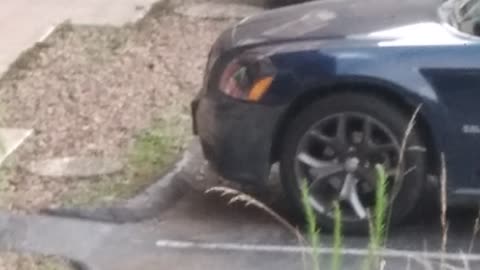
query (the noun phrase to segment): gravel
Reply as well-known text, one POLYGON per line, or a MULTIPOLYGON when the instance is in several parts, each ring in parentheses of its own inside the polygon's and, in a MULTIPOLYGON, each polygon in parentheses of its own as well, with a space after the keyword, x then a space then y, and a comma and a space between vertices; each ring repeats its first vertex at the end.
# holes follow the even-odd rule
MULTIPOLYGON (((133 142, 138 135, 154 123, 159 123, 170 137, 177 138, 173 152, 180 152, 190 134, 189 102, 200 87, 202 73, 209 47, 220 31, 232 22, 225 20, 201 20, 173 14, 169 6, 157 6, 144 20, 137 24, 119 28, 109 27, 64 25, 45 41, 26 54, 0 82, 0 97, 4 112, 2 116, 3 126, 32 128, 36 131, 19 150, 4 171, 1 205, 14 209, 31 210, 63 204, 64 197, 91 189, 100 181, 130 181, 125 173, 113 177, 87 179, 88 184, 74 177, 43 177, 23 169, 33 163, 51 159, 61 159, 67 157, 91 157, 106 158, 121 162, 127 159, 133 142)), ((109 194, 104 200, 114 200, 109 194)))
MULTIPOLYGON (((43 42, 24 54, 0 80, 1 124, 7 127, 33 128, 35 132, 6 163, 0 174, 0 207, 15 211, 30 211, 67 204, 107 202, 119 198, 118 186, 135 192, 156 179, 152 175, 136 184, 136 178, 127 165, 125 169, 112 175, 97 177, 77 177, 70 175, 41 176, 31 172, 31 164, 40 164, 48 159, 59 160, 66 158, 95 158, 128 164, 131 149, 139 137, 153 126, 164 136, 170 138, 165 164, 184 148, 190 137, 190 118, 189 103, 201 86, 203 69, 209 48, 218 35, 232 20, 208 20, 181 16, 172 12, 173 8, 169 5, 160 5, 153 8, 147 17, 138 23, 120 28, 64 24, 43 42)), ((65 269, 64 264, 53 261, 9 254, 0 257, 0 269, 65 269)), ((170 1, 176 5, 182 2, 201 2, 197 0, 184 1, 170 1)))

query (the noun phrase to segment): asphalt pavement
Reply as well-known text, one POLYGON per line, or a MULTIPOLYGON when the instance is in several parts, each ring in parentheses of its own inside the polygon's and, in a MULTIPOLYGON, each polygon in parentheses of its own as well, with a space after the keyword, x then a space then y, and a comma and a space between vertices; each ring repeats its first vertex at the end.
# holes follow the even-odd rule
MULTIPOLYGON (((297 237, 262 210, 252 207, 246 207, 241 203, 229 205, 228 199, 215 194, 206 194, 193 186, 186 185, 183 196, 179 197, 168 209, 162 209, 142 222, 118 224, 88 220, 36 215, 19 215, 5 212, 0 214, 0 247, 16 251, 68 257, 86 269, 104 270, 159 269, 277 269, 281 267, 288 269, 303 269, 309 267, 311 250, 299 244, 297 237)), ((480 243, 476 244, 472 236, 477 211, 470 209, 450 209, 449 217, 448 250, 446 254, 441 253, 441 233, 438 211, 431 209, 410 218, 408 223, 398 227, 390 233, 387 248, 381 254, 385 261, 384 269, 440 269, 440 263, 444 260, 445 269, 478 269, 480 265, 480 243)), ((363 270, 368 253, 368 237, 345 236, 342 252, 342 269, 363 270)), ((272 201, 272 194, 262 193, 258 199, 272 202, 274 209, 301 230, 303 224, 296 214, 288 210, 288 205, 280 196, 272 201)), ((329 269, 333 253, 331 236, 322 233, 320 256, 321 269, 329 269)), ((197 156, 194 162, 203 163, 202 158, 197 156)), ((192 171, 188 175, 194 176, 196 172, 192 171)), ((185 166, 192 169, 196 166, 185 166)), ((207 184, 209 179, 203 179, 207 184)))

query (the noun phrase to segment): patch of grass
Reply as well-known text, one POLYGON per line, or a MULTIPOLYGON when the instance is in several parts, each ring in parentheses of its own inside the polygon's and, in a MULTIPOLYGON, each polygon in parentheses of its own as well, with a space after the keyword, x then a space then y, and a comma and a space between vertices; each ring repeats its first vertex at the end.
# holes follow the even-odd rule
POLYGON ((134 138, 126 156, 126 167, 124 171, 119 174, 101 177, 92 181, 79 182, 75 189, 63 196, 62 201, 64 206, 69 206, 93 204, 103 204, 111 202, 118 199, 126 199, 133 196, 158 179, 173 163, 183 149, 183 146, 189 137, 185 131, 185 123, 174 118, 167 121, 157 121, 148 128, 144 129, 134 138))
POLYGON ((79 182, 74 189, 64 194, 61 199, 63 206, 73 206, 95 204, 105 204, 114 201, 115 199, 122 198, 122 194, 124 194, 126 189, 130 187, 127 175, 123 172, 122 174, 108 177, 101 177, 93 181, 85 181, 79 180, 79 182))
POLYGON ((128 160, 130 169, 134 176, 142 178, 153 176, 163 170, 165 166, 172 162, 173 158, 178 151, 178 149, 182 143, 181 137, 177 137, 169 126, 169 124, 162 121, 141 132, 135 140, 131 149, 128 155, 128 160))

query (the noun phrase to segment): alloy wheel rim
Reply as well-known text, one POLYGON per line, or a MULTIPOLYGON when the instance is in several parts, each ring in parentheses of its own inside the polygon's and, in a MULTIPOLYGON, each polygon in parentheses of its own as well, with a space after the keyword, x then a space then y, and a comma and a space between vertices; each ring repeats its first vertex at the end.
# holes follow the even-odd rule
POLYGON ((394 133, 384 124, 365 113, 351 112, 345 112, 328 116, 316 122, 305 134, 298 145, 295 160, 295 168, 296 178, 300 185, 302 181, 307 181, 309 189, 309 201, 315 211, 333 218, 335 201, 340 205, 343 220, 348 221, 366 220, 369 215, 369 210, 375 205, 375 193, 377 181, 375 165, 380 164, 385 168, 387 177, 387 190, 391 202, 395 195, 393 189, 398 168, 401 166, 400 157, 400 145, 394 133))

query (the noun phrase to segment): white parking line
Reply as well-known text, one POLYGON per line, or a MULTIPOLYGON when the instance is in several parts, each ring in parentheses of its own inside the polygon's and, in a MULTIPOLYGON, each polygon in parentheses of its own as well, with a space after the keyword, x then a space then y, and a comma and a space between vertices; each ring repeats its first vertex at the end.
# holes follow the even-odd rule
MULTIPOLYGON (((299 246, 285 245, 255 245, 235 243, 213 243, 186 241, 165 240, 158 240, 155 245, 160 248, 183 249, 194 249, 218 251, 258 252, 275 253, 311 253, 313 248, 299 246)), ((447 260, 470 261, 480 261, 480 255, 473 254, 457 253, 426 252, 420 251, 409 251, 389 249, 384 249, 375 254, 387 258, 420 258, 430 260, 438 260, 442 259, 447 260)), ((346 248, 341 250, 342 255, 363 256, 367 256, 371 255, 371 251, 364 249, 350 249, 346 248)), ((319 254, 333 254, 334 250, 330 248, 321 248, 317 250, 319 254)))

